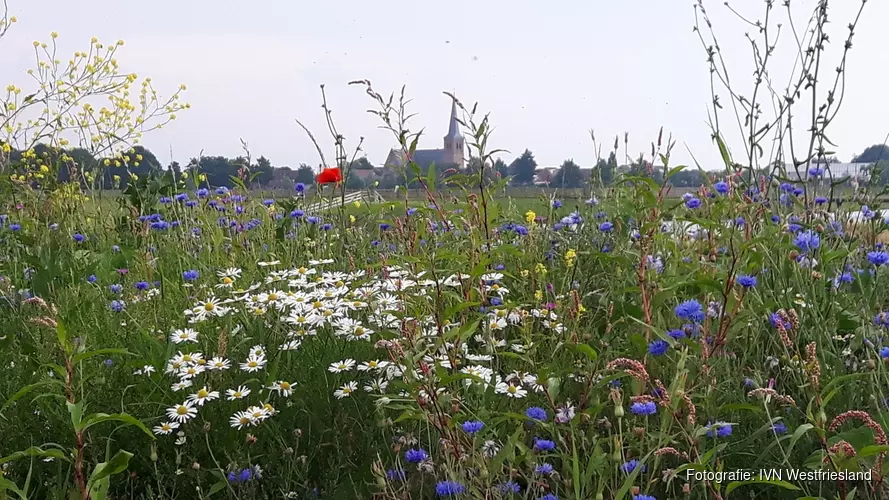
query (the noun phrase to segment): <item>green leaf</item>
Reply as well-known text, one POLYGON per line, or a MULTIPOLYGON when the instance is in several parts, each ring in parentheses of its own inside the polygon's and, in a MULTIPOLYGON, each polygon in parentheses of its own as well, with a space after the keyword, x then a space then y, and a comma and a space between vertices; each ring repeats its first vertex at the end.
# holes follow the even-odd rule
POLYGON ((787 455, 790 455, 797 441, 806 433, 810 430, 814 428, 814 425, 807 423, 799 426, 794 432, 791 438, 787 451, 787 455))
POLYGON ((23 387, 12 396, 0 409, 0 415, 10 405, 32 391, 40 387, 50 385, 59 385, 64 387, 64 385, 61 381, 53 379, 48 379, 23 387))
POLYGON ((49 449, 45 450, 39 447, 34 446, 22 451, 19 451, 5 457, 0 458, 0 464, 2 464, 26 457, 36 457, 47 458, 49 457, 67 460, 66 455, 61 450, 55 449, 49 449))
POLYGON ((227 488, 227 483, 224 481, 219 481, 215 483, 211 487, 207 494, 207 497, 210 497, 215 494, 227 488))
POLYGON ((597 351, 587 344, 569 344, 570 348, 580 353, 585 355, 590 361, 596 361, 598 357, 597 351))
POLYGON ((115 414, 96 413, 88 416, 83 420, 81 431, 84 431, 93 426, 102 423, 110 421, 115 421, 130 425, 137 427, 147 435, 153 439, 156 439, 152 433, 142 422, 130 415, 125 413, 115 414))
POLYGON ((108 462, 104 462, 97 464, 90 477, 87 485, 92 485, 101 480, 110 476, 124 471, 128 466, 129 461, 133 456, 133 454, 125 450, 119 450, 108 462))
POLYGON ((679 165, 669 170, 669 171, 666 177, 668 179, 670 178, 677 173, 686 168, 687 168, 687 165, 679 165))
MULTIPOLYGON (((3 477, 0 477, 0 494, 8 490, 16 494, 20 499, 24 500, 28 500, 27 494, 17 487, 15 483, 3 477)), ((5 497, 5 495, 2 496, 5 497)))
POLYGON ((82 421, 84 401, 82 400, 75 404, 66 400, 66 405, 71 418, 73 429, 78 430, 80 427, 82 421))
POLYGON ((57 320, 57 328, 56 326, 57 339, 60 345, 66 353, 70 353, 70 347, 68 343, 68 338, 67 331, 62 320, 57 320))
POLYGON ((750 484, 760 484, 777 486, 789 490, 798 491, 800 488, 786 481, 773 479, 750 479, 752 480, 740 481, 734 481, 728 484, 726 491, 726 496, 739 487, 750 484))
POLYGON ((857 458, 865 458, 877 455, 881 453, 885 453, 889 452, 889 445, 869 445, 860 449, 857 454, 857 458))
POLYGON ((130 356, 134 355, 134 354, 125 349, 119 348, 104 348, 75 355, 72 359, 72 363, 77 363, 84 360, 95 356, 102 355, 116 354, 117 355, 130 356))

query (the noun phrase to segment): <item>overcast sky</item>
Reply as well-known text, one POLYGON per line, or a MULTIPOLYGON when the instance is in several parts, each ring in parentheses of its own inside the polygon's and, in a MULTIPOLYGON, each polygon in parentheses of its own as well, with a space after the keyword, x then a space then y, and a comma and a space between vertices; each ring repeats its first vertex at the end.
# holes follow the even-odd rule
MULTIPOLYGON (((586 166, 596 159, 588 133, 592 128, 608 150, 615 134, 630 133, 630 152, 648 151, 660 125, 678 141, 672 162, 691 162, 690 150, 704 168, 720 168, 718 152, 710 140, 708 122, 709 80, 705 54, 694 32, 693 0, 598 0, 547 2, 536 0, 365 1, 305 2, 290 0, 7 0, 19 21, 0 45, 0 80, 28 88, 26 69, 34 65, 32 40, 48 40, 50 31, 59 31, 62 55, 87 48, 92 35, 105 42, 126 40, 118 58, 124 71, 152 77, 158 90, 173 92, 181 82, 187 84, 186 101, 193 105, 172 126, 146 136, 144 142, 165 164, 171 157, 183 163, 200 152, 233 156, 240 153, 239 137, 247 141, 254 156, 265 155, 276 165, 318 164, 317 153, 293 119, 297 116, 311 128, 332 158, 332 141, 326 136, 318 86, 325 83, 335 119, 350 148, 364 135, 366 156, 380 165, 394 141, 365 110, 373 104, 360 88, 346 85, 349 80, 368 78, 379 92, 388 93, 406 85, 415 129, 426 128, 422 148, 438 148, 446 131, 450 100, 441 91, 455 91, 460 99, 490 113, 495 128, 491 145, 511 151, 503 155, 506 162, 529 147, 541 166, 557 165, 569 157, 586 166)), ((830 138, 844 162, 870 144, 881 143, 889 131, 887 89, 889 58, 885 38, 889 1, 867 3, 850 58, 845 101, 830 138)), ((706 0, 734 81, 748 95, 753 67, 744 32, 757 33, 729 13, 721 1, 706 0)), ((833 0, 830 57, 824 64, 830 79, 849 24, 860 5, 858 0, 833 0)), ((771 74, 777 86, 785 87, 793 61, 793 45, 782 0, 776 2, 775 17, 785 25, 771 74)), ((815 0, 793 0, 797 30, 804 29, 815 0)), ((735 1, 750 20, 762 17, 764 0, 735 1)), ((741 154, 741 143, 731 134, 734 153, 741 154)))

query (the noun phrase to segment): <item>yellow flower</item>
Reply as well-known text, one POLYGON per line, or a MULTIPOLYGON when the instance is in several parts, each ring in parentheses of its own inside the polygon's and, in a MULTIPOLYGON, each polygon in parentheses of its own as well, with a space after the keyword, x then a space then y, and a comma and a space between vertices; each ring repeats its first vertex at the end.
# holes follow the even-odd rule
POLYGON ((538 274, 542 276, 546 274, 547 270, 545 265, 541 263, 537 263, 535 267, 535 272, 538 274))
POLYGON ((199 181, 203 182, 207 180, 207 178, 206 174, 200 174, 198 177, 199 181))
POLYGON ((113 180, 115 183, 120 181, 120 179, 121 179, 119 175, 114 175, 113 178, 113 180))
POLYGON ((356 208, 360 208, 361 204, 359 200, 357 200, 353 202, 354 207, 356 208))
POLYGON ((10 153, 12 150, 11 146, 8 143, 4 143, 2 146, 2 151, 5 153, 10 153))
POLYGON ((520 274, 523 278, 527 278, 528 277, 530 273, 529 270, 525 269, 523 269, 520 274))
POLYGON ((105 159, 104 162, 103 162, 105 166, 110 166, 111 162, 109 159, 105 159))
POLYGON ((535 300, 540 301, 542 301, 543 297, 543 293, 541 290, 537 290, 536 292, 535 290, 535 300))
POLYGON ((9 18, 10 23, 15 23, 17 22, 17 18, 14 16, 13 16, 9 18))
POLYGON ((54 39, 59 37, 57 36, 59 36, 57 32, 53 32, 52 31, 51 36, 54 39))
POLYGON ((40 165, 39 170, 44 173, 49 172, 49 170, 48 166, 44 165, 40 165))
POLYGON ((350 214, 349 219, 351 224, 355 224, 356 220, 356 218, 355 216, 350 214))
POLYGON ((528 224, 533 224, 536 218, 536 213, 530 210, 525 214, 525 219, 528 224))
POLYGON ((568 250, 567 250, 564 257, 565 261, 568 266, 572 266, 577 256, 576 252, 574 249, 570 249, 568 250))
POLYGON ((585 312, 588 310, 581 304, 579 304, 578 307, 578 313, 580 314, 585 312))

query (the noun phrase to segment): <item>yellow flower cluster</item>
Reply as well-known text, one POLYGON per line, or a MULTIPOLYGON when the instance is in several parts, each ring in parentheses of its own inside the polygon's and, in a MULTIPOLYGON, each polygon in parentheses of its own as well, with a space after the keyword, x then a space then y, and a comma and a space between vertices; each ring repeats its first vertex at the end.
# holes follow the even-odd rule
POLYGON ((573 266, 576 259, 577 255, 576 251, 573 249, 568 249, 565 254, 564 257, 566 264, 566 265, 570 267, 573 266))
POLYGON ((541 276, 545 276, 547 272, 547 270, 546 266, 542 263, 537 263, 535 267, 535 273, 541 276))
POLYGON ((525 214, 525 219, 528 225, 533 224, 536 218, 536 213, 530 210, 525 214))

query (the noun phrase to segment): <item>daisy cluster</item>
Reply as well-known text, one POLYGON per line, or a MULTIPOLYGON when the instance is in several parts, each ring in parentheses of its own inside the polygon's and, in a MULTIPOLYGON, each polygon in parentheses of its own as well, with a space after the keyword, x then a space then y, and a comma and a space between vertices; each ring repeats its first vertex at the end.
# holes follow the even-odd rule
MULTIPOLYGON (((461 290, 470 285, 470 275, 457 273, 438 280, 430 279, 425 272, 413 273, 398 266, 387 266, 373 276, 364 271, 345 272, 323 269, 334 263, 333 259, 308 261, 308 266, 290 269, 274 269, 280 262, 260 263, 270 270, 261 282, 242 287, 242 270, 235 268, 219 270, 213 294, 195 302, 182 313, 189 326, 173 330, 168 336, 177 351, 166 363, 163 372, 170 380, 172 392, 187 392, 185 400, 166 409, 167 420, 153 429, 158 434, 169 434, 196 417, 203 406, 223 397, 221 393, 209 385, 212 372, 229 372, 231 380, 248 379, 236 382, 224 390, 226 401, 244 401, 245 407, 231 415, 229 422, 236 430, 256 426, 278 414, 271 397, 288 398, 296 391, 296 382, 276 379, 256 388, 254 381, 263 376, 272 358, 288 351, 297 351, 320 335, 347 343, 366 343, 366 351, 378 354, 371 359, 359 360, 351 358, 323 361, 327 371, 341 377, 341 384, 332 391, 336 399, 348 398, 360 390, 377 395, 377 404, 384 407, 393 397, 427 399, 431 396, 422 387, 415 395, 403 390, 394 395, 385 395, 393 380, 433 382, 432 366, 463 375, 462 384, 467 388, 475 386, 513 400, 543 391, 543 383, 536 374, 515 370, 501 373, 490 366, 498 352, 525 353, 535 347, 530 335, 535 325, 558 335, 566 330, 553 307, 532 308, 508 307, 503 302, 510 292, 504 283, 504 274, 497 272, 483 274, 475 284, 494 306, 484 309, 484 320, 466 341, 447 340, 461 325, 446 321, 439 327, 432 315, 414 318, 405 313, 413 301, 432 303, 431 289, 461 290), (213 356, 194 350, 202 346, 200 329, 215 327, 214 320, 229 317, 238 322, 231 335, 241 335, 245 331, 239 319, 262 317, 269 332, 285 332, 267 337, 271 347, 255 344, 237 360, 219 352, 213 356), (421 353, 419 364, 411 364, 407 352, 421 353)), ((156 370, 147 364, 133 373, 148 376, 156 370)), ((442 387, 435 389, 437 395, 446 390, 442 387)), ((214 382, 227 377, 213 377, 214 382)))

